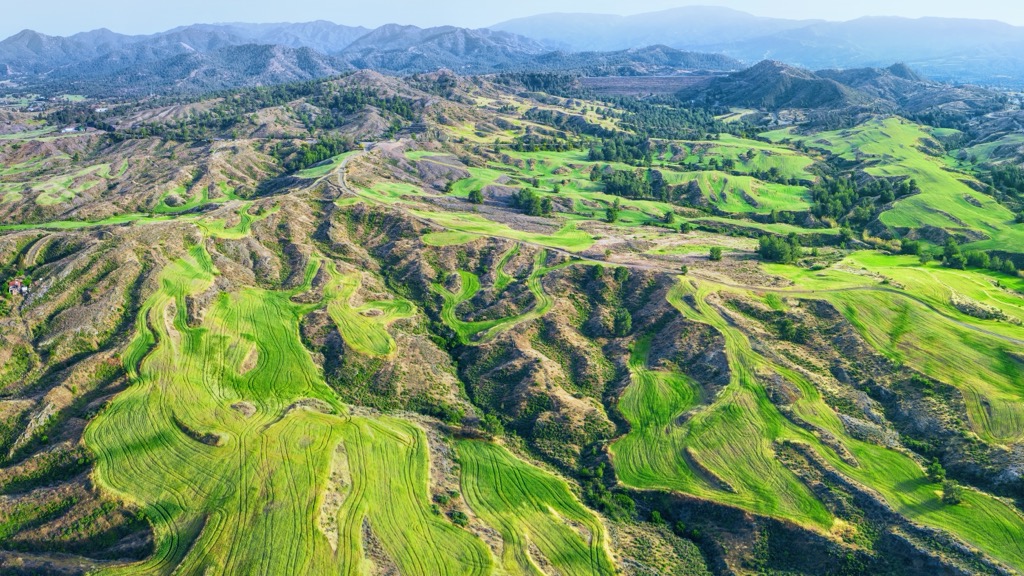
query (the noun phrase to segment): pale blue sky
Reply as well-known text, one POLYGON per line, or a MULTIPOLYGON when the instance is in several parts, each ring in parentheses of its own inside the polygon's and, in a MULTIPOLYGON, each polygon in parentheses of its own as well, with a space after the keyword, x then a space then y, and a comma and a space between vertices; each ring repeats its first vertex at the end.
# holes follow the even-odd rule
POLYGON ((0 16, 0 39, 27 28, 49 34, 62 35, 103 27, 124 33, 150 33, 197 22, 297 22, 322 19, 344 24, 371 27, 392 22, 425 26, 445 24, 473 27, 482 27, 512 18, 547 12, 637 13, 693 4, 726 6, 765 16, 845 20, 867 15, 938 16, 994 19, 1024 26, 1024 3, 1014 0, 861 0, 854 2, 815 0, 636 0, 625 3, 620 0, 423 0, 347 0, 330 3, 319 0, 186 0, 158 1, 100 0, 48 0, 42 3, 11 0, 0 0, 5 5, 0 16))

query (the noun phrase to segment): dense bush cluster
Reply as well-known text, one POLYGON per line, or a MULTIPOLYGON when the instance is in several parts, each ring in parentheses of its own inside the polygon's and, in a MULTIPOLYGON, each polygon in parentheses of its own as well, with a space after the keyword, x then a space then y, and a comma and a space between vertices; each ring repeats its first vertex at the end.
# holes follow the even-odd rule
POLYGON ((802 256, 802 249, 799 239, 794 233, 787 237, 771 236, 772 235, 762 236, 759 240, 759 244, 758 253, 764 260, 772 262, 787 264, 792 263, 802 256))

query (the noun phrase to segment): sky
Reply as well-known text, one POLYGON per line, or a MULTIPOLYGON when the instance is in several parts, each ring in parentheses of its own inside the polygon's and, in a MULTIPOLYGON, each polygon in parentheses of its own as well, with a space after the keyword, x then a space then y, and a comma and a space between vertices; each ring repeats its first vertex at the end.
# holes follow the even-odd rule
POLYGON ((170 2, 127 0, 48 0, 43 3, 0 0, 5 5, 0 12, 0 38, 5 38, 27 28, 51 35, 64 35, 104 27, 121 33, 134 34, 153 33, 186 24, 224 22, 295 22, 327 20, 341 24, 373 27, 392 22, 425 26, 448 24, 467 27, 483 27, 513 18, 549 12, 580 12, 626 14, 660 10, 691 4, 726 6, 761 16, 847 20, 863 16, 952 17, 995 19, 1024 26, 1024 3, 1013 0, 861 0, 855 2, 836 2, 820 0, 698 0, 691 2, 676 0, 631 0, 625 8, 621 0, 517 0, 513 2, 478 0, 379 0, 372 2, 349 0, 330 2, 318 0, 177 0, 170 2))

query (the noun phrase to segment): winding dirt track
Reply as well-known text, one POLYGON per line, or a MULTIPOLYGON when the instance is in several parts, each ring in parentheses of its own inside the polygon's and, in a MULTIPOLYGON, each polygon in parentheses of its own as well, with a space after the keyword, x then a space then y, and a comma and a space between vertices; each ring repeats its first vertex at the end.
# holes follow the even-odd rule
MULTIPOLYGON (((893 288, 878 286, 845 287, 832 290, 798 290, 728 283, 695 270, 688 273, 693 277, 722 286, 735 289, 793 295, 811 295, 845 292, 882 292, 891 293, 912 300, 960 327, 1018 346, 1024 346, 1024 340, 1004 335, 973 324, 961 321, 922 298, 893 288)), ((615 262, 578 254, 567 250, 523 240, 510 240, 518 243, 560 254, 575 260, 613 266, 622 266, 627 268, 677 276, 681 273, 678 267, 661 266, 647 263, 615 262)), ((348 186, 346 176, 346 168, 351 160, 362 157, 366 152, 361 152, 345 158, 336 170, 338 186, 346 193, 357 196, 348 186)), ((451 231, 452 230, 429 219, 416 216, 410 213, 409 217, 429 226, 451 231)), ((493 235, 473 233, 478 236, 492 239, 510 241, 509 238, 493 235)))

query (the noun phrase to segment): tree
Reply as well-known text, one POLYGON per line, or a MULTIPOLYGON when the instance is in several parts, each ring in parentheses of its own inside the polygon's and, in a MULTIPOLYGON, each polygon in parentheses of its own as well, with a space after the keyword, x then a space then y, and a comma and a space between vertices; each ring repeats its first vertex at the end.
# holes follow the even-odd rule
POLYGON ((517 194, 513 195, 512 200, 513 205, 531 216, 539 216, 548 215, 552 212, 553 204, 549 198, 542 198, 535 192, 527 188, 523 188, 517 194))
POLYGON ((619 218, 619 212, 621 207, 620 203, 617 199, 614 204, 610 205, 606 210, 606 214, 605 218, 606 222, 611 223, 615 223, 619 218))
POLYGON ((469 202, 476 204, 483 204, 484 200, 484 197, 481 190, 477 189, 474 189, 469 192, 468 197, 469 202))
POLYGON ((613 322, 613 332, 616 337, 623 337, 629 334, 632 330, 632 320, 630 312, 624 308, 620 308, 615 311, 613 322))
POLYGON ((666 211, 662 219, 663 223, 670 225, 675 222, 675 212, 671 210, 666 211))
POLYGON ((954 238, 948 238, 943 253, 944 262, 945 266, 956 269, 964 269, 967 264, 967 259, 961 251, 959 245, 954 238))
POLYGON ((1018 212, 1015 218, 1015 222, 1019 224, 1024 224, 1024 211, 1018 212))
POLYGON ((709 259, 712 261, 722 261, 722 247, 711 247, 709 253, 709 259))
POLYGON ((926 473, 929 481, 933 483, 942 483, 946 478, 946 472, 937 458, 933 458, 931 462, 926 469, 926 473))
POLYGON ((942 502, 948 505, 955 505, 960 504, 963 500, 964 489, 954 480, 947 480, 943 482, 943 489, 942 502))
POLYGON ((990 258, 987 253, 980 251, 970 251, 966 253, 967 265, 973 268, 988 268, 990 264, 990 258))
POLYGON ((901 244, 901 254, 910 255, 920 256, 922 252, 922 246, 919 241, 909 240, 903 240, 901 244))
POLYGON ((486 414, 481 421, 481 428, 489 434, 493 436, 500 436, 504 435, 504 427, 500 419, 495 414, 486 414))
POLYGON ((759 240, 759 245, 758 254, 766 261, 788 264, 793 262, 802 255, 801 247, 798 238, 795 234, 791 234, 788 238, 784 238, 776 236, 762 236, 759 240))

